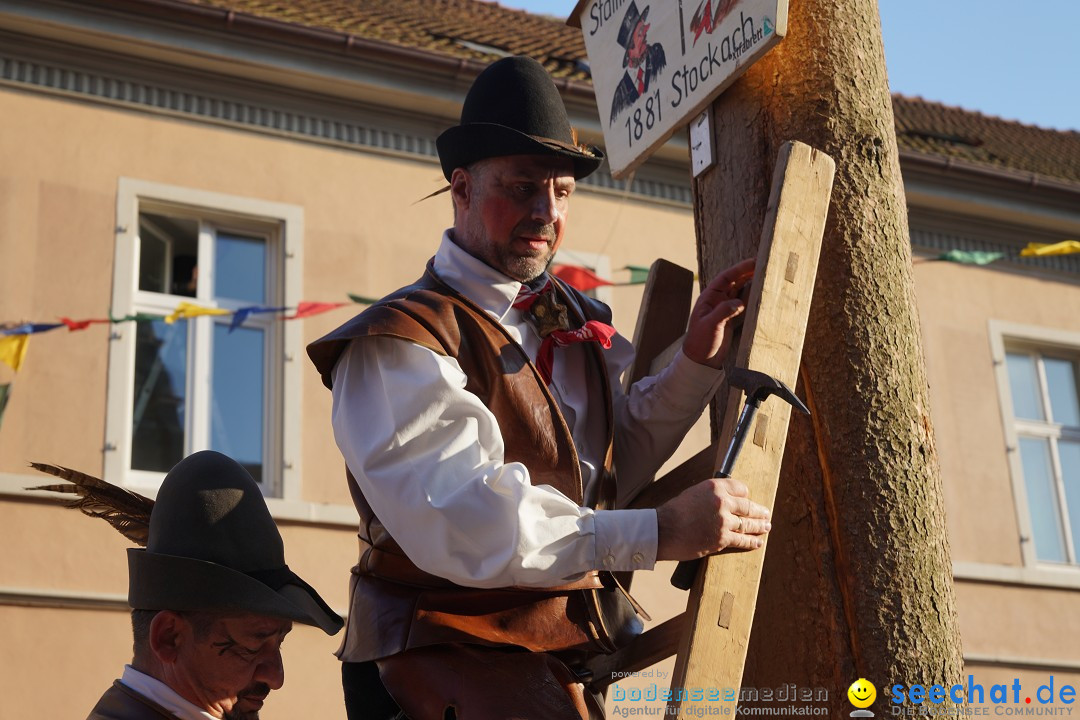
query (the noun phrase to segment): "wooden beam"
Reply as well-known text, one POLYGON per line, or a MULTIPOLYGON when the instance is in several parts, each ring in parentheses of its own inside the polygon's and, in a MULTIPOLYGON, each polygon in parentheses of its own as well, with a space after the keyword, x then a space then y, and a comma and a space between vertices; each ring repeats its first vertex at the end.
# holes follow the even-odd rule
POLYGON ((586 665, 593 674, 593 685, 602 688, 626 676, 618 673, 633 673, 641 671, 675 654, 687 621, 687 614, 683 613, 665 622, 638 636, 624 647, 612 654, 596 656, 586 665))
POLYGON ((628 505, 632 508, 655 508, 674 497, 689 487, 710 477, 714 470, 719 444, 714 444, 707 447, 643 489, 628 505))
MULTIPOLYGON (((766 373, 795 388, 835 169, 833 159, 803 144, 790 142, 782 146, 774 173, 770 199, 759 248, 757 268, 735 365, 766 373)), ((764 550, 707 557, 691 592, 687 612, 690 619, 679 649, 672 688, 740 688, 764 558, 764 550)), ((765 401, 732 475, 749 485, 751 498, 771 508, 774 503, 786 438, 790 406, 774 398, 765 401)), ((721 436, 726 448, 742 403, 741 392, 735 389, 730 393, 721 436)), ((669 703, 669 714, 680 716, 694 702, 680 698, 669 703)), ((723 714, 735 718, 736 701, 723 701, 723 714)), ((718 468, 722 457, 716 458, 714 468, 718 468)))
POLYGON ((694 278, 693 272, 667 260, 657 259, 651 267, 641 303, 633 340, 636 352, 634 365, 626 376, 626 387, 651 374, 655 359, 681 338, 686 329, 690 313, 694 278))
MULTIPOLYGON (((674 343, 679 342, 687 326, 691 310, 694 276, 693 272, 667 260, 659 259, 652 264, 644 289, 633 340, 635 351, 634 363, 623 379, 624 390, 628 391, 632 384, 651 374, 658 356, 674 343)), ((616 577, 625 589, 629 590, 633 581, 633 572, 616 572, 616 577)))
POLYGON ((648 374, 652 375, 656 374, 670 363, 681 348, 685 337, 685 333, 680 336, 666 348, 656 355, 651 364, 650 372, 648 374))

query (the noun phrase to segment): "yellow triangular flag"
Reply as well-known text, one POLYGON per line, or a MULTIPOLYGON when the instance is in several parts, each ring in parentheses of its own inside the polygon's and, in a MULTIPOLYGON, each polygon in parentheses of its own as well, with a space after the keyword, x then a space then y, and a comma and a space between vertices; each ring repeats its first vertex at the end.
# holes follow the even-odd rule
POLYGON ((189 318, 207 315, 226 315, 231 313, 231 311, 222 309, 209 308, 182 301, 171 314, 165 317, 164 320, 167 324, 173 324, 177 319, 184 318, 189 318))
POLYGON ((16 335, 0 336, 0 360, 11 367, 17 372, 20 368, 26 353, 28 342, 28 334, 18 334, 16 335))
POLYGON ((1052 244, 1030 243, 1021 251, 1020 255, 1025 257, 1034 256, 1063 255, 1067 254, 1080 253, 1080 241, 1074 240, 1067 240, 1052 244))

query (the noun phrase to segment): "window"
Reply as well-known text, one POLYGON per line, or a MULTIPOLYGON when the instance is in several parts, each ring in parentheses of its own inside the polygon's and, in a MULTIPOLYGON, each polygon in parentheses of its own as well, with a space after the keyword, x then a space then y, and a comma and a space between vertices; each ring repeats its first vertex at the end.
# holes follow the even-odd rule
POLYGON ((252 313, 234 323, 234 312, 242 308, 295 306, 299 295, 296 251, 301 214, 296 207, 125 180, 120 186, 117 270, 112 313, 140 318, 135 322, 117 325, 111 354, 106 473, 122 475, 128 485, 153 488, 176 462, 194 451, 213 448, 241 462, 268 495, 285 495, 298 449, 285 425, 297 416, 298 388, 293 359, 298 353, 299 329, 292 323, 281 323, 274 313, 252 313), (218 314, 173 319, 168 316, 184 301, 218 314))
POLYGON ((1030 536, 1034 546, 1035 558, 1038 562, 1080 564, 1080 393, 1078 387, 1080 352, 1006 342, 1005 360, 1020 469, 1030 523, 1030 536))

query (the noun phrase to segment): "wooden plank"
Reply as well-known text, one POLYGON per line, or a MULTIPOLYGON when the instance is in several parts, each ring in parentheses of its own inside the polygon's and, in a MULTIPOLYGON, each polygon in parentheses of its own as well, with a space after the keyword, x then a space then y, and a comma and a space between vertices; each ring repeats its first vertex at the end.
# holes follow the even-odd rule
MULTIPOLYGON (((787 143, 780 149, 758 255, 758 267, 749 299, 736 365, 763 372, 795 387, 835 168, 832 158, 801 143, 787 143)), ((672 688, 740 688, 764 556, 765 548, 759 551, 708 557, 690 594, 687 613, 690 619, 678 654, 672 688)), ((732 474, 749 486, 752 499, 771 508, 774 503, 791 407, 771 397, 762 407, 761 415, 769 416, 766 424, 759 419, 751 442, 746 443, 732 474)), ((725 448, 742 403, 741 391, 731 390, 721 436, 725 448)), ((676 699, 669 704, 668 714, 682 716, 692 706, 705 705, 680 698, 675 692, 676 699)), ((729 717, 735 717, 736 701, 719 701, 730 707, 718 708, 715 701, 707 704, 729 717)))
POLYGON ((674 497, 689 487, 710 477, 714 470, 719 444, 713 444, 699 452, 642 490, 628 505, 632 508, 655 508, 674 497))
POLYGON ((602 688, 607 686, 630 673, 639 672, 676 653, 688 617, 683 613, 665 622, 638 636, 624 647, 612 654, 596 656, 586 665, 593 674, 593 685, 602 688))
POLYGON ((682 347, 685 336, 685 332, 654 358, 652 362, 649 374, 654 375, 659 372, 671 362, 682 347))
POLYGON ((693 272, 667 260, 659 259, 652 264, 644 291, 633 339, 636 353, 634 364, 625 379, 626 387, 649 375, 657 357, 682 337, 687 326, 690 313, 694 279, 693 272))
MULTIPOLYGON (((650 375, 659 354, 681 338, 687 326, 691 310, 694 278, 693 272, 667 260, 658 259, 651 266, 643 293, 633 340, 635 351, 634 365, 623 375, 624 390, 628 391, 631 385, 644 377, 650 375)), ((633 572, 616 572, 616 577, 625 589, 629 590, 633 582, 633 572)))

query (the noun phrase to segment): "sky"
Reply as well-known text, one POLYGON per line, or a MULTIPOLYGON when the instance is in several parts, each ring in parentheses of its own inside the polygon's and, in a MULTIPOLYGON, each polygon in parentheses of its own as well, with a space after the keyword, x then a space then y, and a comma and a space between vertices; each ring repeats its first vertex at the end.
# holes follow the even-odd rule
MULTIPOLYGON (((1080 0, 879 0, 886 58, 891 91, 1046 128, 1080 131, 1080 43, 1074 34, 1080 26, 1080 0)), ((498 0, 500 5, 565 18, 576 4, 576 0, 498 0)), ((674 0, 645 0, 645 4, 674 0)))

